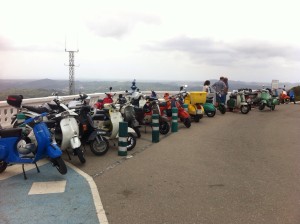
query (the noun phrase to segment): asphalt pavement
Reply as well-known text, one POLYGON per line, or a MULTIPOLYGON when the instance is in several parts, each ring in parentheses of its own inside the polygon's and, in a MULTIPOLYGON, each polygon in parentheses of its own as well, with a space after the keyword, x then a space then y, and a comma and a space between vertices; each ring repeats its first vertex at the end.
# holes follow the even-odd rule
POLYGON ((15 223, 97 223, 124 224, 181 223, 228 224, 237 223, 296 224, 300 223, 300 154, 299 150, 300 126, 300 104, 278 105, 274 111, 268 110, 260 111, 254 108, 247 116, 237 111, 223 115, 218 112, 214 118, 205 117, 188 129, 179 123, 179 131, 161 137, 159 143, 151 143, 151 128, 142 129, 142 137, 138 141, 137 146, 124 157, 118 156, 116 142, 110 142, 110 148, 107 154, 100 157, 96 156, 86 147, 86 164, 81 164, 75 156, 70 162, 65 154, 64 158, 68 163, 68 174, 62 175, 46 161, 40 164, 41 173, 37 173, 34 167, 26 172, 28 179, 24 180, 21 167, 11 166, 0 177, 0 223, 10 224, 15 223))

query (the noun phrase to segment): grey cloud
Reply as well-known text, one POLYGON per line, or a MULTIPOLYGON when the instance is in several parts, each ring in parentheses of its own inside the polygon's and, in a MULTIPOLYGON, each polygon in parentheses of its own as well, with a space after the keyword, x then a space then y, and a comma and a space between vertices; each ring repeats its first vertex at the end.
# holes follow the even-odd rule
POLYGON ((13 42, 9 40, 6 38, 0 36, 0 51, 21 51, 40 52, 58 52, 63 50, 61 47, 65 45, 61 43, 55 43, 51 45, 35 45, 31 44, 25 45, 17 45, 13 42))
POLYGON ((87 24, 90 30, 98 35, 103 37, 107 37, 120 38, 131 32, 135 27, 136 25, 140 23, 149 24, 159 24, 161 20, 157 17, 152 15, 148 15, 135 13, 120 13, 120 14, 108 17, 101 17, 101 16, 97 18, 93 21, 89 21, 87 24))
POLYGON ((170 52, 180 52, 188 55, 193 60, 198 63, 202 63, 219 66, 226 65, 232 65, 238 62, 252 63, 261 63, 261 60, 270 61, 276 58, 280 58, 287 61, 293 61, 291 62, 299 61, 300 57, 300 48, 298 47, 276 45, 261 41, 244 41, 239 43, 231 44, 207 38, 191 38, 184 36, 168 39, 167 41, 153 43, 143 47, 148 50, 170 52))

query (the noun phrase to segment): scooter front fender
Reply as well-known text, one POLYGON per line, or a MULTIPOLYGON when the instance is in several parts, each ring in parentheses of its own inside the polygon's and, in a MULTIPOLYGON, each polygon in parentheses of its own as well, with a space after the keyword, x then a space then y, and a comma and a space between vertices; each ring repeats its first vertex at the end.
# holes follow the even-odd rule
POLYGON ((53 143, 47 146, 47 155, 51 158, 56 158, 61 156, 62 155, 62 151, 61 150, 58 146, 57 144, 53 143))
POLYGON ((78 136, 75 136, 71 138, 70 141, 71 148, 74 149, 79 148, 81 146, 81 142, 78 136))

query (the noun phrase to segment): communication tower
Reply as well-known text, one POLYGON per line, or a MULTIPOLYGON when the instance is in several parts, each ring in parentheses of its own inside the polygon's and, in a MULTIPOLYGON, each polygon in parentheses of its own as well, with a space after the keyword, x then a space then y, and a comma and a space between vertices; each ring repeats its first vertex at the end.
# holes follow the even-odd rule
POLYGON ((65 52, 69 52, 69 64, 65 66, 69 66, 69 95, 74 95, 75 93, 75 87, 74 70, 75 65, 74 62, 74 53, 75 53, 79 52, 78 45, 77 43, 77 50, 67 50, 66 44, 66 40, 65 42, 65 52))

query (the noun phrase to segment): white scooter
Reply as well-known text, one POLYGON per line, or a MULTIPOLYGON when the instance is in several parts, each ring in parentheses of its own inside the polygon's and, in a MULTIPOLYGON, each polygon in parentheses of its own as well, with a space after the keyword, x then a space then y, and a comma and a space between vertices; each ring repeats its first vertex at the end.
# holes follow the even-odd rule
MULTIPOLYGON (((106 133, 102 135, 110 140, 117 140, 119 136, 119 122, 123 122, 124 120, 121 113, 119 108, 117 108, 115 103, 106 103, 108 104, 104 104, 104 109, 102 110, 97 110, 96 113, 97 115, 101 114, 103 115, 101 121, 98 125, 99 128, 103 131, 106 133)), ((136 133, 133 128, 128 127, 127 147, 127 151, 131 150, 135 147, 136 143, 136 133)))
POLYGON ((57 143, 61 149, 66 151, 69 157, 69 159, 71 159, 69 153, 67 149, 72 147, 73 151, 73 155, 77 155, 81 163, 85 163, 86 160, 85 160, 83 152, 81 149, 81 142, 79 138, 79 127, 76 119, 74 118, 79 115, 75 113, 73 109, 69 109, 66 105, 61 102, 61 98, 56 97, 53 101, 56 103, 60 110, 59 113, 58 113, 50 118, 48 119, 55 120, 56 122, 54 130, 54 136, 57 143))

